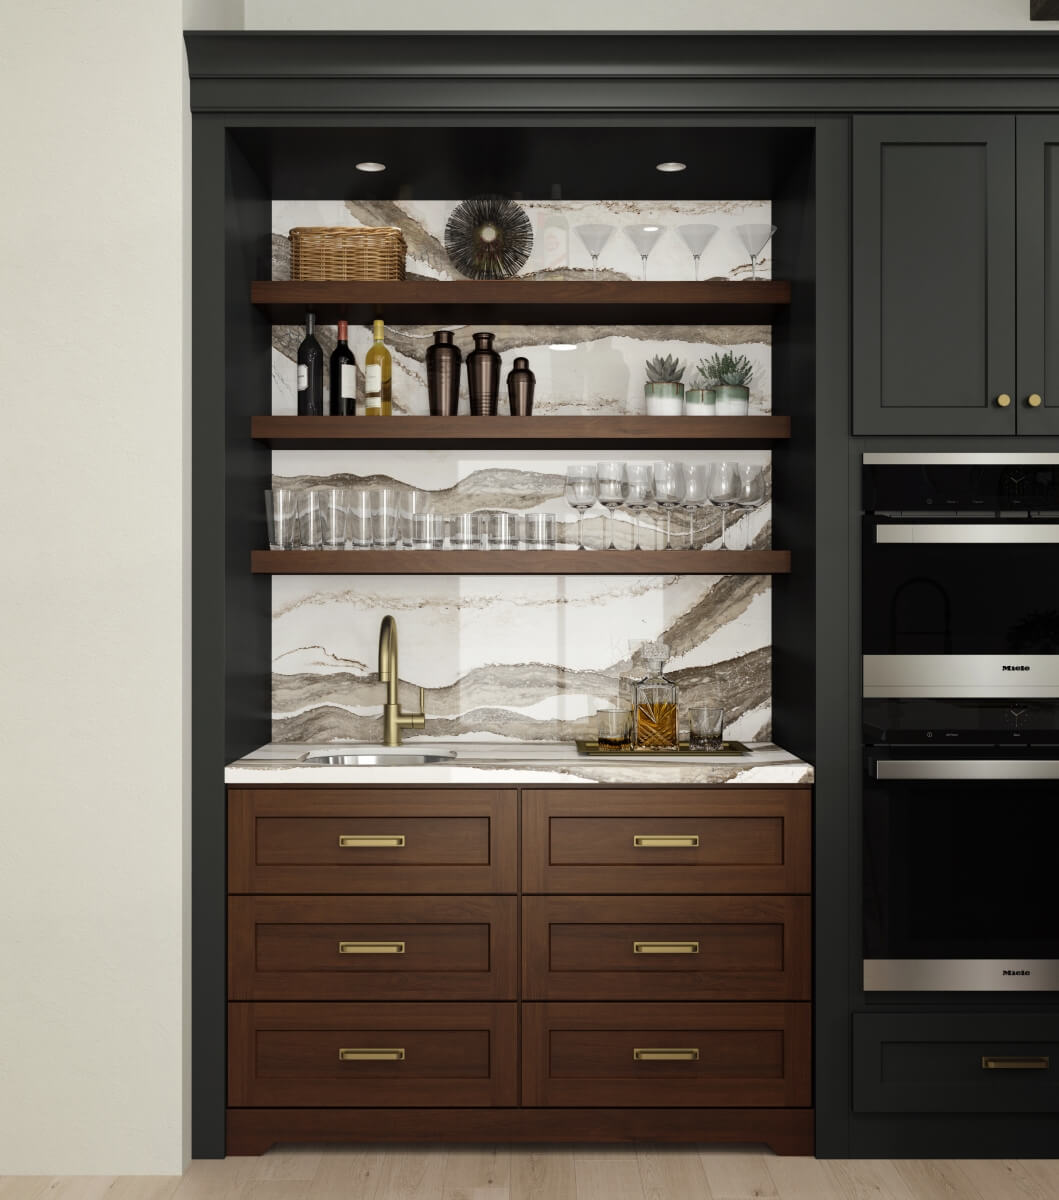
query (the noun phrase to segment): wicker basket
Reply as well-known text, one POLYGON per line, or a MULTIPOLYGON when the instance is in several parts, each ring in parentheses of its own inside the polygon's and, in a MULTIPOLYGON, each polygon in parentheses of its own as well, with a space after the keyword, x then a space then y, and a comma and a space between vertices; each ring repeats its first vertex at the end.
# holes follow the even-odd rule
POLYGON ((292 280, 403 280, 405 276, 405 261, 406 247, 401 230, 395 227, 297 227, 290 230, 292 280))

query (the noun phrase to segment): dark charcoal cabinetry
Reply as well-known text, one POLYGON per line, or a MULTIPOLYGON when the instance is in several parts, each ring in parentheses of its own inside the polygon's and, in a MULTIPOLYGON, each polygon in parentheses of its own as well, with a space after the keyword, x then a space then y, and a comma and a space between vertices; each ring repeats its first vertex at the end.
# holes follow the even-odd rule
POLYGON ((1055 324, 1050 305, 1059 275, 1052 183, 1056 177, 1059 119, 991 115, 919 115, 856 118, 853 127, 853 211, 854 301, 853 434, 996 435, 1059 433, 1059 351, 1047 330, 1055 324))

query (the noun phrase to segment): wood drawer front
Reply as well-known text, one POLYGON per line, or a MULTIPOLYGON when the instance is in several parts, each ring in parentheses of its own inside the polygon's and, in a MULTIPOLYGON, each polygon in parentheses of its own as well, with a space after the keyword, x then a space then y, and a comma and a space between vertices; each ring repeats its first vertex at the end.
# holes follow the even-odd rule
POLYGON ((1059 1112, 1059 1015, 1011 1012, 1003 1013, 855 1014, 853 1020, 853 1110, 864 1112, 947 1113, 1059 1112))
POLYGON ((811 999, 811 915, 809 897, 529 897, 523 901, 523 998, 530 1000, 805 1000, 811 999))
POLYGON ((809 893, 811 886, 811 794, 809 789, 758 789, 745 786, 697 790, 641 789, 624 791, 600 789, 554 789, 523 792, 523 888, 529 893, 720 893, 724 894, 809 893), (689 844, 658 845, 659 840, 689 844))
POLYGON ((517 1103, 517 1021, 515 1004, 234 1004, 229 1004, 229 1104, 234 1107, 447 1107, 509 1106, 517 1103))
POLYGON ((228 794, 229 832, 229 892, 236 893, 428 894, 435 893, 514 893, 517 887, 516 825, 517 803, 514 791, 405 789, 231 789, 228 794), (340 839, 357 839, 363 844, 341 844, 340 839))
POLYGON ((268 897, 236 896, 229 897, 229 1000, 514 1000, 517 995, 517 914, 515 897, 268 897))
POLYGON ((811 1103, 811 1006, 807 1004, 622 1004, 528 1003, 523 1005, 523 1103, 528 1106, 675 1107, 808 1107, 811 1103))

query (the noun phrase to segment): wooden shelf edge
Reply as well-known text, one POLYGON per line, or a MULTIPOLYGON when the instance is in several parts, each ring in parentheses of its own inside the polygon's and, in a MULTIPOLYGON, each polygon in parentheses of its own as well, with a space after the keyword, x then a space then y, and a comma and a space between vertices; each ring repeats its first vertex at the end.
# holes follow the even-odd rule
POLYGON ((275 416, 261 415, 251 417, 251 436, 278 449, 312 448, 329 449, 421 444, 425 448, 445 446, 537 446, 582 444, 617 445, 627 442, 643 445, 675 445, 683 442, 726 443, 787 440, 791 435, 790 417, 779 415, 692 417, 653 417, 638 415, 549 416, 541 415, 523 418, 476 416, 435 417, 429 416, 405 416, 392 418, 275 416))
POLYGON ((756 551, 685 551, 530 550, 524 551, 386 551, 276 551, 256 550, 251 553, 251 569, 253 574, 448 575, 672 575, 783 574, 791 572, 791 552, 782 550, 756 551))

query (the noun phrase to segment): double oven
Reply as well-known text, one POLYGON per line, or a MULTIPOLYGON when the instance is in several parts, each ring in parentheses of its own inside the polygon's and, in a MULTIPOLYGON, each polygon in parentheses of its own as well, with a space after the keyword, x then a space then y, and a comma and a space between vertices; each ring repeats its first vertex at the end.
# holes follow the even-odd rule
POLYGON ((862 618, 863 640, 863 909, 864 989, 870 992, 1033 992, 1059 990, 1059 454, 869 453, 863 460, 862 618))

